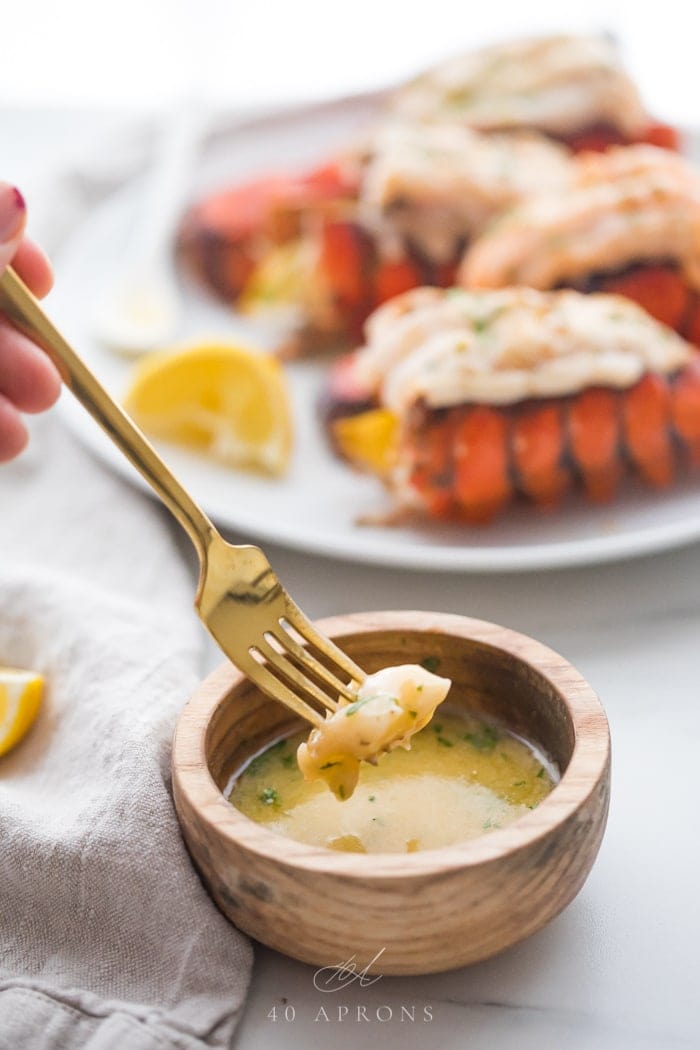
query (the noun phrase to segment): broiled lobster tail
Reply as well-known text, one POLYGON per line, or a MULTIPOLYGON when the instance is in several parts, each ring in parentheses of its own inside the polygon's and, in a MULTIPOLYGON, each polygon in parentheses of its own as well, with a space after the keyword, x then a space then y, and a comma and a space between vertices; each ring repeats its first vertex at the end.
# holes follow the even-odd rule
POLYGON ((556 506, 570 489, 579 489, 594 503, 612 500, 624 475, 632 475, 657 489, 671 484, 679 470, 700 463, 700 355, 690 344, 621 296, 517 288, 492 291, 422 289, 408 292, 381 308, 367 323, 363 348, 337 362, 326 385, 325 422, 336 448, 345 459, 381 477, 403 505, 421 508, 433 517, 477 523, 489 522, 516 497, 544 507, 556 506))
POLYGON ((327 331, 339 344, 358 343, 365 321, 377 307, 402 293, 421 286, 450 287, 453 283, 464 245, 458 246, 451 261, 438 264, 430 261, 409 243, 404 241, 401 252, 389 257, 383 255, 377 239, 359 222, 351 218, 325 216, 320 219, 317 232, 318 249, 310 278, 314 291, 316 316, 325 316, 327 331), (318 298, 323 298, 323 307, 319 309, 318 298))
POLYGON ((192 207, 184 219, 179 238, 179 250, 187 265, 210 289, 226 302, 236 302, 260 263, 275 247, 298 239, 315 213, 340 202, 354 199, 357 194, 357 173, 348 165, 330 162, 299 175, 282 175, 264 176, 232 188, 210 195, 192 207))
MULTIPOLYGON (((700 356, 674 374, 647 373, 629 388, 589 387, 570 397, 534 399, 510 405, 465 405, 435 409, 422 402, 415 405, 394 431, 378 429, 376 417, 391 415, 386 409, 376 408, 351 417, 348 405, 327 415, 331 436, 342 455, 366 469, 371 458, 362 442, 362 433, 385 433, 394 446, 384 450, 385 479, 406 504, 420 507, 432 517, 478 524, 490 522, 516 497, 546 508, 557 506, 568 491, 579 488, 591 502, 607 502, 613 498, 624 475, 635 475, 652 487, 663 488, 671 484, 678 473, 700 463, 700 356)), ((373 449, 374 464, 382 461, 373 449)))

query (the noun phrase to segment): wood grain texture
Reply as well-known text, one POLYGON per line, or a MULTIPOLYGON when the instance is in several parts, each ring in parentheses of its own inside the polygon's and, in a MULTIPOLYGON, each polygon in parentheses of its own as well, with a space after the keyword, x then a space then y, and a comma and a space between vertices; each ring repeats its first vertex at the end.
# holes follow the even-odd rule
POLYGON ((558 914, 580 890, 598 851, 607 818, 610 774, 609 730, 604 712, 592 688, 562 657, 530 638, 487 622, 446 614, 414 612, 360 613, 318 623, 369 673, 391 664, 418 662, 428 656, 440 659, 439 673, 454 680, 448 704, 492 716, 539 744, 558 763, 563 779, 536 810, 507 827, 462 844, 410 854, 348 854, 316 848, 276 835, 245 817, 226 801, 222 790, 248 757, 266 744, 299 727, 285 708, 265 698, 229 664, 223 665, 202 684, 180 717, 173 747, 173 781, 176 809, 191 856, 217 905, 240 929, 281 952, 316 965, 337 965, 354 954, 362 967, 384 949, 375 969, 386 974, 417 974, 444 970, 482 960, 529 936, 558 914))

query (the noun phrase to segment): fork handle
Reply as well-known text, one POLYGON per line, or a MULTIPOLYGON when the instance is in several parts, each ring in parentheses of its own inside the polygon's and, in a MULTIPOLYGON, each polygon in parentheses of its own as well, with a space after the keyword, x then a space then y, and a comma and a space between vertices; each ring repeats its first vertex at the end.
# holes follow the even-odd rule
POLYGON ((189 535, 203 567, 212 536, 215 532, 214 526, 169 470, 140 430, 121 407, 110 396, 95 376, 50 321, 34 296, 10 266, 0 276, 0 309, 16 327, 44 350, 57 368, 65 384, 154 490, 189 535))

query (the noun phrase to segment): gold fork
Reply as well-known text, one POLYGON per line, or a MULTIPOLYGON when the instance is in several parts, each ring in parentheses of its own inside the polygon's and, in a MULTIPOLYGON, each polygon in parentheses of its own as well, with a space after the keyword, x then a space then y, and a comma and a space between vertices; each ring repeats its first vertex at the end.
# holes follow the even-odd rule
POLYGON ((146 480, 189 535, 199 558, 200 572, 195 604, 198 615, 228 658, 262 690, 317 727, 324 722, 323 710, 336 711, 339 695, 351 701, 366 675, 347 655, 312 625, 281 585, 263 552, 253 545, 229 545, 159 457, 141 431, 104 388, 47 317, 39 303, 10 266, 0 276, 0 308, 12 323, 45 351, 57 367, 65 384, 146 480))

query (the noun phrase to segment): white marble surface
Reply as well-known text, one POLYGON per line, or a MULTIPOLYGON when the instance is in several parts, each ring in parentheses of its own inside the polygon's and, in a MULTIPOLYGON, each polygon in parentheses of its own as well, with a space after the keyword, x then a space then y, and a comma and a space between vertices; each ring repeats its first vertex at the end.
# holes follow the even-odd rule
MULTIPOLYGON (((370 987, 332 995, 316 992, 312 969, 259 948, 249 1002, 235 1042, 237 1050, 308 1047, 313 1041, 335 1047, 438 1047, 477 1050, 550 1050, 630 1050, 700 1046, 699 978, 700 910, 698 898, 700 851, 696 797, 700 725, 698 658, 700 654, 700 546, 643 560, 592 569, 521 575, 449 577, 366 568, 270 549, 271 560, 289 590, 311 616, 362 609, 423 608, 466 613, 513 626, 557 648, 583 672, 601 696, 610 718, 613 741, 613 784, 610 820, 599 858, 582 893, 556 921, 531 940, 482 965, 441 975, 409 979, 384 978, 370 987), (401 1007, 415 1007, 415 1021, 401 1020, 401 1007), (284 1006, 294 1007, 295 1020, 284 1020, 284 1006), (357 1007, 364 1007, 368 1021, 357 1019, 357 1007), (269 1015, 276 1005, 278 1021, 269 1015)), ((99 133, 99 118, 78 121, 76 114, 0 113, 0 148, 5 174, 25 185, 46 173, 76 133, 99 133)))

